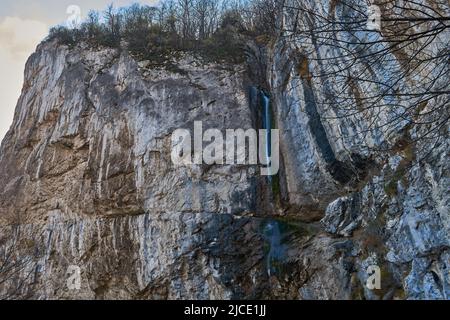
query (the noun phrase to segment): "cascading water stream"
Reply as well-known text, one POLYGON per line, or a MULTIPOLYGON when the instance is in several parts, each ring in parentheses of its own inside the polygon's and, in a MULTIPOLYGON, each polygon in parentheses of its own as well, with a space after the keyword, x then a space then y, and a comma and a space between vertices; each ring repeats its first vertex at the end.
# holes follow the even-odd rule
MULTIPOLYGON (((267 259, 266 263, 267 273, 269 277, 274 275, 277 271, 276 265, 283 260, 284 254, 284 246, 282 243, 282 236, 279 222, 275 220, 270 220, 265 224, 264 231, 265 237, 270 249, 267 254, 267 259)), ((270 98, 262 91, 260 91, 261 96, 262 118, 263 129, 266 129, 266 141, 265 148, 266 164, 270 169, 270 162, 272 154, 271 146, 272 140, 271 132, 272 126, 271 111, 270 98)), ((267 179, 270 191, 272 186, 272 177, 269 172, 267 179)))
MULTIPOLYGON (((265 254, 266 258, 266 270, 269 277, 276 275, 279 271, 279 266, 284 262, 286 249, 283 243, 284 235, 282 231, 282 227, 283 223, 274 219, 264 219, 261 226, 266 246, 265 254)), ((266 93, 256 87, 252 86, 249 91, 250 107, 256 115, 260 115, 260 117, 256 116, 255 120, 259 118, 262 124, 262 128, 266 130, 265 142, 266 142, 264 146, 266 167, 270 168, 270 161, 272 154, 271 146, 272 140, 271 132, 272 126, 272 113, 270 99, 266 93)), ((270 194, 265 194, 266 199, 271 201, 272 197, 272 176, 269 175, 265 177, 268 189, 270 194)))
MULTIPOLYGON (((270 167, 271 149, 271 134, 272 124, 271 117, 270 102, 270 98, 262 91, 261 90, 262 104, 262 117, 263 127, 266 131, 266 141, 265 148, 266 162, 268 167, 270 167)), ((266 177, 268 177, 269 183, 271 183, 272 179, 271 175, 270 174, 266 177)))
POLYGON ((266 267, 267 273, 269 277, 273 275, 277 272, 276 266, 277 262, 281 262, 284 257, 284 246, 282 243, 282 237, 279 222, 274 220, 269 220, 266 224, 264 228, 264 235, 269 246, 269 250, 267 254, 266 267))

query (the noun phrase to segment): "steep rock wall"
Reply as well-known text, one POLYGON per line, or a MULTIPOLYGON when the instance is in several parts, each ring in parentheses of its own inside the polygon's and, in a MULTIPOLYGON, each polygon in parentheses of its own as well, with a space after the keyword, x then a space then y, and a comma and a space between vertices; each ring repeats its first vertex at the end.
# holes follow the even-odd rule
POLYGON ((192 129, 194 121, 203 121, 204 128, 252 128, 252 121, 244 85, 242 68, 234 66, 202 65, 195 59, 186 56, 178 61, 178 72, 145 68, 145 62, 139 64, 126 53, 108 49, 95 49, 82 45, 70 50, 53 42, 48 42, 41 45, 27 62, 24 88, 18 104, 13 125, 2 145, 0 162, 1 190, 1 216, 5 223, 21 224, 20 243, 6 242, 21 261, 26 254, 34 261, 19 269, 14 278, 26 281, 19 289, 14 281, 3 282, 1 291, 6 295, 39 298, 236 298, 251 297, 262 293, 253 284, 255 278, 266 276, 259 263, 263 258, 263 242, 258 234, 259 222, 240 217, 254 213, 256 188, 255 169, 250 166, 174 166, 171 161, 171 133, 178 128, 192 129), (81 268, 82 290, 69 291, 66 284, 68 267, 73 265, 81 268), (34 242, 38 252, 29 252, 22 248, 24 238, 34 242))
MULTIPOLYGON (((448 124, 443 127, 440 140, 410 142, 423 134, 418 128, 411 128, 408 117, 392 126, 368 130, 373 122, 389 120, 393 115, 389 110, 376 109, 343 118, 338 104, 330 101, 329 92, 341 89, 336 78, 322 81, 312 76, 327 67, 317 63, 331 53, 319 45, 310 44, 282 33, 274 42, 250 46, 248 67, 204 63, 187 55, 174 61, 178 70, 150 68, 145 61, 137 62, 124 51, 94 48, 81 44, 71 49, 53 42, 43 42, 27 63, 24 88, 17 107, 13 124, 0 149, 0 220, 3 226, 0 244, 2 252, 14 252, 12 260, 20 263, 17 272, 0 281, 0 292, 4 297, 53 299, 58 298, 192 299, 233 298, 352 299, 428 298, 449 299, 449 209, 448 124), (256 166, 174 166, 170 159, 170 134, 177 128, 192 128, 194 121, 202 120, 205 128, 261 128, 262 117, 258 101, 248 96, 249 86, 258 87, 269 96, 275 127, 280 129, 281 172, 271 181, 259 177, 256 166), (382 272, 382 290, 369 290, 366 286, 367 266, 378 265, 382 272), (71 290, 67 284, 69 266, 81 267, 81 290, 71 290)), ((343 14, 334 1, 304 1, 305 8, 331 14, 343 14)), ((377 91, 377 87, 364 86, 347 94, 354 102, 377 91)), ((279 23, 292 24, 292 13, 280 11, 279 23)), ((406 87, 418 79, 404 79, 406 87)), ((439 79, 445 85, 449 76, 439 79)))

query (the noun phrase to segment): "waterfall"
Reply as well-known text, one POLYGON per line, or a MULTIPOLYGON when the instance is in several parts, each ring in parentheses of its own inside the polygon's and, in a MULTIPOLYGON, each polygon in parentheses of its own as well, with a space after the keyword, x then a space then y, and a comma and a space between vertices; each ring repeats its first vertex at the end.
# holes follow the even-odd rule
MULTIPOLYGON (((265 251, 266 259, 266 269, 269 277, 275 275, 280 272, 280 266, 285 259, 286 252, 285 244, 283 244, 283 238, 284 236, 282 227, 283 222, 272 219, 265 219, 261 221, 262 231, 266 245, 267 251, 265 251)), ((272 114, 270 98, 264 91, 252 86, 249 90, 250 107, 255 115, 261 115, 261 117, 255 117, 255 120, 259 118, 262 123, 262 129, 266 130, 265 154, 267 167, 270 167, 270 161, 272 154, 272 150, 271 146, 272 140, 271 132, 272 128, 272 114)), ((273 201, 272 190, 272 176, 268 175, 266 178, 268 182, 268 193, 264 195, 268 201, 273 201)))
MULTIPOLYGON (((250 108, 255 116, 253 120, 256 121, 261 114, 259 121, 263 122, 262 123, 262 129, 266 129, 265 144, 265 158, 266 166, 270 171, 270 161, 272 153, 271 147, 272 139, 271 133, 272 127, 271 108, 270 99, 268 95, 263 91, 252 85, 249 89, 249 98, 250 108)), ((273 182, 270 173, 267 177, 269 183, 273 182)))
MULTIPOLYGON (((265 149, 267 166, 270 166, 271 148, 271 136, 272 122, 271 118, 270 99, 263 91, 261 91, 262 103, 262 117, 263 127, 266 131, 266 144, 265 149)), ((270 183, 272 179, 271 175, 267 176, 269 181, 270 183)))
POLYGON ((276 271, 273 267, 274 263, 279 262, 277 261, 282 261, 284 254, 284 248, 282 244, 281 238, 281 234, 279 222, 274 220, 270 220, 264 227, 264 234, 267 242, 269 246, 269 251, 267 255, 267 259, 266 264, 267 272, 269 276, 273 275, 276 271))

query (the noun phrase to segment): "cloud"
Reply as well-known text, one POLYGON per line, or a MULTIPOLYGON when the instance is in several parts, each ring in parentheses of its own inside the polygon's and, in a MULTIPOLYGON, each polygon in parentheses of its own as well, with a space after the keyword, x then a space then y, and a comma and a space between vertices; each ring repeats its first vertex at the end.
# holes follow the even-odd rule
POLYGON ((22 61, 24 57, 29 55, 40 41, 45 37, 48 32, 48 26, 40 21, 23 19, 16 17, 6 17, 0 24, 0 42, 2 45, 0 50, 5 51, 11 55, 11 58, 22 61))
POLYGON ((0 21, 0 68, 1 72, 0 81, 0 139, 2 139, 11 124, 16 103, 20 93, 23 81, 23 73, 26 60, 40 42, 48 34, 48 26, 40 21, 26 19, 22 19, 17 17, 6 17, 0 21))

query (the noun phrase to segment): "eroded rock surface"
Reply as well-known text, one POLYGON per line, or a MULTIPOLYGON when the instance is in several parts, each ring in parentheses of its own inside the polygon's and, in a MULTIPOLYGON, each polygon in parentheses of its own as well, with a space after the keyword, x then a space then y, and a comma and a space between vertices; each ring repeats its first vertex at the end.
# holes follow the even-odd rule
MULTIPOLYGON (((407 143, 424 133, 409 126, 408 118, 392 127, 366 132, 376 116, 381 122, 392 116, 389 110, 377 110, 340 118, 338 108, 329 107, 327 91, 338 90, 339 81, 320 82, 310 75, 323 67, 311 59, 328 55, 326 50, 283 36, 269 44, 249 44, 248 67, 223 64, 207 64, 188 55, 175 60, 176 70, 151 68, 148 61, 135 61, 126 51, 94 48, 81 44, 71 49, 53 42, 43 42, 26 65, 24 86, 11 129, 3 141, 0 152, 0 220, 4 227, 0 239, 1 253, 13 252, 14 273, 0 276, 0 294, 7 298, 71 299, 237 299, 260 298, 285 299, 448 299, 450 292, 449 213, 450 199, 448 123, 439 139, 407 143), (280 153, 282 162, 279 176, 270 181, 260 176, 256 166, 207 165, 177 166, 171 162, 171 133, 178 128, 192 129, 195 121, 203 121, 204 128, 235 129, 261 128, 261 112, 258 108, 258 86, 270 97, 275 127, 280 129, 280 153), (383 287, 377 291, 366 288, 368 266, 380 267, 383 287), (73 291, 68 283, 70 266, 80 267, 81 287, 73 291), (390 152, 372 151, 388 145, 390 152)), ((328 1, 303 3, 312 10, 332 11, 328 1)), ((365 87, 348 95, 355 100, 377 88, 365 87)), ((448 75, 439 80, 448 83, 448 75)))

